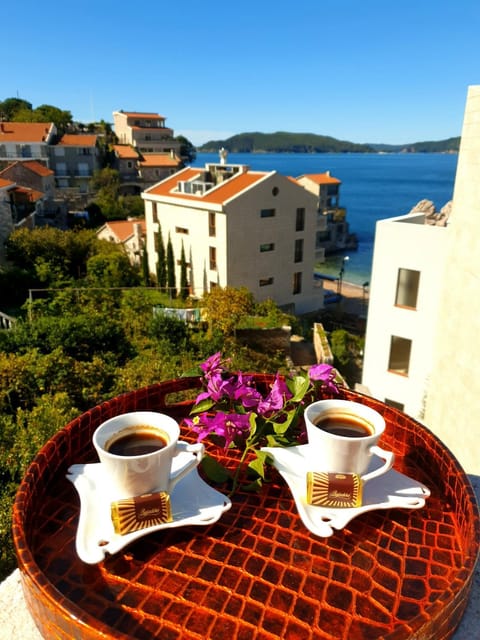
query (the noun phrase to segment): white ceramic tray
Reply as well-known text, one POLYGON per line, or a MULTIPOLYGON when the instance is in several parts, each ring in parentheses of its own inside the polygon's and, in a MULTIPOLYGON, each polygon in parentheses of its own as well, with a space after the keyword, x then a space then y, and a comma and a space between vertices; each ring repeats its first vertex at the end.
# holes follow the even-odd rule
MULTIPOLYGON (((287 483, 295 500, 298 512, 305 526, 314 534, 321 537, 330 537, 337 530, 343 529, 350 521, 361 514, 372 510, 397 508, 418 509, 424 507, 426 498, 430 495, 429 489, 422 484, 392 469, 384 474, 365 483, 363 487, 363 499, 362 506, 355 508, 332 508, 311 505, 307 503, 306 494, 306 471, 316 471, 314 453, 308 444, 295 447, 283 448, 272 448, 266 447, 261 450, 270 453, 274 461, 274 465, 287 483)), ((368 472, 383 464, 381 459, 373 456, 368 472)))
MULTIPOLYGON (((181 480, 174 488, 170 497, 172 516, 172 521, 122 535, 115 533, 111 519, 110 503, 117 498, 100 463, 73 465, 68 469, 67 478, 73 483, 80 497, 80 513, 76 539, 76 550, 79 556, 85 563, 94 564, 102 561, 107 553, 112 554, 116 553, 133 541, 155 531, 189 525, 208 525, 217 521, 231 506, 230 499, 204 482, 195 469, 181 480)), ((193 454, 181 451, 173 460, 172 469, 185 464, 184 456, 193 454)))

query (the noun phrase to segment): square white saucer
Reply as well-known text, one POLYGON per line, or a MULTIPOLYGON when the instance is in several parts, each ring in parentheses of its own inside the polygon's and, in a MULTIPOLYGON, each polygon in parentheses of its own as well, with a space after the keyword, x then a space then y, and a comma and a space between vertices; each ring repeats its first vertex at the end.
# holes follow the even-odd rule
MULTIPOLYGON (((179 481, 172 491, 170 498, 173 521, 150 527, 122 535, 115 533, 111 517, 110 506, 112 501, 118 499, 100 463, 72 465, 68 470, 66 478, 73 483, 80 497, 80 513, 76 537, 76 552, 85 563, 94 564, 103 561, 106 555, 116 553, 133 541, 155 531, 189 525, 209 525, 217 521, 231 506, 230 499, 204 482, 195 469, 179 481)), ((172 461, 172 472, 185 464, 185 457, 193 454, 181 449, 183 443, 179 442, 180 452, 172 461)))
MULTIPOLYGON (((334 508, 312 505, 307 502, 307 488, 306 475, 307 471, 316 471, 314 452, 308 444, 294 447, 263 447, 262 451, 267 452, 272 456, 274 465, 287 483, 293 495, 299 515, 307 528, 316 535, 322 537, 330 537, 337 530, 343 529, 351 520, 365 512, 380 509, 402 508, 411 509, 421 509, 425 504, 425 500, 430 494, 429 489, 421 483, 391 469, 384 474, 365 483, 363 487, 363 497, 362 506, 354 508, 334 508)), ((373 455, 369 472, 384 462, 373 455)))

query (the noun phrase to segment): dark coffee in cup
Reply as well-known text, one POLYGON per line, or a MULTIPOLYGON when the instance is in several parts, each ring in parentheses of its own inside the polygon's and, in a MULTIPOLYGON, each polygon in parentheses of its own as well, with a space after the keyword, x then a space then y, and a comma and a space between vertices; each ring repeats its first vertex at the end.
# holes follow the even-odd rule
POLYGON ((106 449, 109 453, 120 456, 132 456, 145 455, 162 449, 167 446, 168 442, 167 438, 161 434, 158 430, 147 425, 139 425, 132 429, 126 430, 120 433, 109 442, 107 442, 106 449))
POLYGON ((372 424, 358 416, 350 414, 343 414, 339 412, 329 412, 322 414, 312 421, 314 424, 321 429, 330 434, 340 436, 351 438, 357 438, 371 436, 375 432, 372 424))

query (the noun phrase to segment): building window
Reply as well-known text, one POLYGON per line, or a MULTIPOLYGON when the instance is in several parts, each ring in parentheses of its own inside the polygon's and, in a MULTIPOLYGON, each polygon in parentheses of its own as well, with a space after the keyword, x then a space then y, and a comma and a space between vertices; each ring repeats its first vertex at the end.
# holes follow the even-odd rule
POLYGON ((295 230, 298 231, 304 231, 305 223, 305 208, 297 208, 296 213, 296 223, 295 230))
POLYGON ((216 248, 214 247, 209 247, 209 266, 210 270, 216 270, 217 268, 217 263, 216 248))
POLYGON ((260 245, 260 252, 268 252, 273 251, 275 246, 274 243, 265 243, 260 245))
POLYGON ((269 278, 264 278, 259 280, 259 286, 261 287, 265 286, 272 285, 274 281, 274 278, 272 277, 267 277, 269 278))
POLYGON ((275 209, 262 209, 260 212, 260 217, 263 218, 274 217, 275 215, 275 209))
POLYGON ((188 235, 189 234, 189 230, 186 228, 180 227, 176 226, 178 227, 175 227, 175 232, 179 234, 184 234, 188 235))
POLYGON ((404 404, 387 398, 386 397, 384 401, 386 405, 387 405, 398 410, 403 411, 404 409, 404 404))
POLYGON ((293 294, 295 295, 301 293, 302 279, 302 272, 295 272, 293 276, 293 294))
POLYGON ((211 237, 215 237, 216 235, 216 219, 215 212, 209 212, 208 217, 209 215, 209 236, 211 237))
POLYGON ((158 223, 157 202, 152 202, 152 219, 154 223, 158 223))
POLYGON ((399 268, 398 273, 396 294, 395 305, 412 309, 416 309, 419 284, 420 275, 419 271, 401 268, 399 268))
POLYGON ((295 242, 294 261, 295 263, 302 262, 303 258, 303 243, 304 243, 303 239, 296 239, 295 242))
POLYGON ((388 370, 391 372, 407 376, 409 371, 410 357, 412 342, 411 340, 397 336, 391 336, 390 354, 389 357, 388 370))

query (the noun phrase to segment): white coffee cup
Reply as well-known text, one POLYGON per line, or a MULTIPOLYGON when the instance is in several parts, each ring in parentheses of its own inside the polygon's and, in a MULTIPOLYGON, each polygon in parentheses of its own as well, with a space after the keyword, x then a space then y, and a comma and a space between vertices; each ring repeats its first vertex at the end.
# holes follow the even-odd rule
POLYGON ((315 470, 336 473, 350 473, 359 475, 364 483, 383 474, 393 467, 394 453, 381 449, 377 444, 385 429, 385 420, 379 412, 363 404, 347 400, 331 399, 314 402, 305 409, 305 420, 309 446, 313 448, 311 458, 315 465, 315 470), (385 463, 366 473, 374 455, 382 459, 385 463))
POLYGON ((122 414, 111 418, 100 425, 93 434, 93 443, 101 462, 118 498, 126 498, 140 495, 154 491, 165 491, 170 493, 178 482, 200 463, 205 447, 200 443, 195 444, 179 443, 180 430, 176 421, 168 415, 149 411, 139 411, 122 414), (157 449, 146 453, 138 453, 138 446, 157 449), (172 461, 174 468, 172 473, 172 461))

